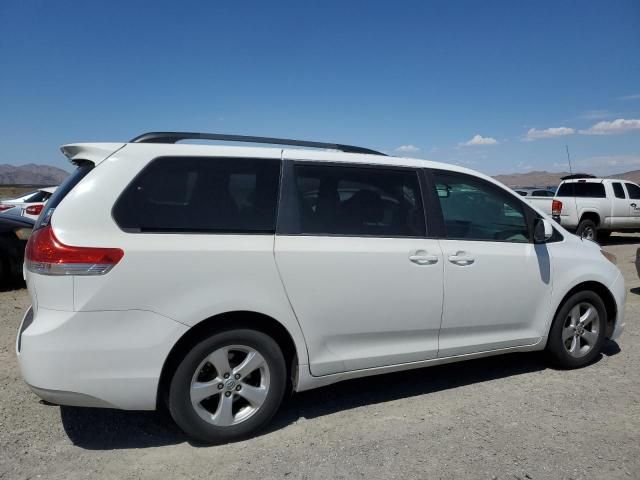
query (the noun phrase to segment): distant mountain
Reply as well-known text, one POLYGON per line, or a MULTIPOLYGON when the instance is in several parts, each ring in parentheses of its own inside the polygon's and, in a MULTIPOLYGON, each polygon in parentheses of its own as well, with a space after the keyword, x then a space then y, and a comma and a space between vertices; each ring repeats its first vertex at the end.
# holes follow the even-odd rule
POLYGON ((631 181, 640 184, 640 170, 634 170, 632 171, 631 171, 619 174, 613 175, 608 176, 607 178, 612 178, 623 179, 631 181))
POLYGON ((20 166, 6 165, 0 165, 0 184, 26 184, 54 186, 59 185, 70 173, 55 166, 30 164, 20 166))
MULTIPOLYGON (((559 185, 562 177, 570 174, 566 172, 533 171, 525 173, 503 174, 492 177, 508 186, 531 187, 542 187, 559 185)), ((640 169, 607 176, 606 178, 614 178, 632 181, 636 183, 640 183, 640 169)), ((587 172, 579 172, 582 173, 589 173, 587 172)))
MULTIPOLYGON (((45 165, 28 164, 23 166, 7 165, 0 165, 0 185, 4 184, 52 185, 59 185, 70 173, 55 166, 45 165)), ((558 185, 561 181, 561 177, 568 175, 568 172, 531 171, 526 173, 501 174, 493 177, 508 186, 531 187, 542 187, 558 185)), ((607 178, 616 178, 628 180, 640 184, 640 169, 608 176, 607 178)))
POLYGON ((525 173, 503 174, 494 176, 494 178, 508 186, 531 187, 542 187, 559 185, 562 177, 570 174, 567 172, 532 171, 525 173))

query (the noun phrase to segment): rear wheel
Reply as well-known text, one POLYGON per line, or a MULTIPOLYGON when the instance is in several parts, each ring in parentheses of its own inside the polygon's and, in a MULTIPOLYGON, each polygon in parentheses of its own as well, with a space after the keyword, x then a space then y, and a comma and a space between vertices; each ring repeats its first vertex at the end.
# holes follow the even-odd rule
POLYGON ((602 300, 597 294, 591 291, 584 291, 576 293, 567 299, 557 313, 550 331, 546 350, 548 355, 554 364, 562 368, 579 368, 589 364, 599 355, 605 339, 605 332, 607 321, 606 309, 602 300))
POLYGON ((598 235, 597 229, 596 225, 594 221, 589 219, 583 219, 579 224, 577 229, 576 234, 582 238, 594 241, 597 241, 598 235))
POLYGON ((171 382, 169 393, 169 409, 174 420, 189 436, 208 443, 223 443, 244 438, 254 433, 271 419, 280 406, 286 388, 286 369, 284 357, 277 343, 266 334, 252 330, 237 329, 215 334, 194 346, 178 366, 171 382))

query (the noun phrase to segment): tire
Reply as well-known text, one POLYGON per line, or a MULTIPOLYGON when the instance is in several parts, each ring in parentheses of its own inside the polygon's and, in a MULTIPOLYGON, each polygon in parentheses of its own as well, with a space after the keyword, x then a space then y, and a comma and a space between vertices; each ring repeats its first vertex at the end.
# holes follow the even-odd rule
POLYGON ((579 237, 595 241, 597 241, 598 237, 598 233, 596 225, 594 221, 589 219, 584 219, 580 221, 576 233, 579 237))
POLYGON ((567 299, 557 312, 550 330, 546 350, 547 355, 554 365, 560 368, 567 369, 581 368, 593 362, 600 353, 604 342, 607 323, 607 315, 605 306, 601 298, 595 293, 591 291, 582 291, 574 294, 567 299), (575 323, 576 327, 571 326, 575 323))
POLYGON ((268 423, 280 407, 287 385, 287 370, 283 354, 278 345, 270 336, 258 331, 246 329, 238 329, 217 333, 196 344, 185 356, 178 366, 170 383, 168 401, 169 410, 174 420, 187 435, 202 442, 220 444, 245 438, 253 434, 268 423), (197 396, 192 404, 192 395, 197 396))

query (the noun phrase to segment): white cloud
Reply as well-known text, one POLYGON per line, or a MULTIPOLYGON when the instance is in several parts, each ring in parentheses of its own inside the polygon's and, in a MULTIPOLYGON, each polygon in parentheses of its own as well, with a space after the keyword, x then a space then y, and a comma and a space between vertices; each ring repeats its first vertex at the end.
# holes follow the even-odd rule
POLYGON ((459 146, 479 146, 494 145, 499 143, 495 138, 489 137, 483 137, 477 133, 473 138, 466 142, 460 143, 459 146))
POLYGON ((640 119, 629 119, 629 120, 620 118, 612 121, 602 121, 597 123, 588 129, 584 130, 580 130, 580 133, 586 135, 608 135, 625 133, 634 130, 640 130, 640 119))
POLYGON ((530 141, 547 138, 551 138, 569 135, 576 133, 573 128, 565 127, 551 127, 553 128, 542 129, 530 128, 527 133, 523 140, 526 141, 530 141))
POLYGON ((618 97, 618 99, 623 100, 640 100, 640 92, 639 94, 635 94, 624 96, 618 97))
POLYGON ((420 148, 415 146, 411 144, 406 144, 408 145, 402 145, 396 148, 395 150, 399 152, 406 153, 414 153, 420 151, 420 148))

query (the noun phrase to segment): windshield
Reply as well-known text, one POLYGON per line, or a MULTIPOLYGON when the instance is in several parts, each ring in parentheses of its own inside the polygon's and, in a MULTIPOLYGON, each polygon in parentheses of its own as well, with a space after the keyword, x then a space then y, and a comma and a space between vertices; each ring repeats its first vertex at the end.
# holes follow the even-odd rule
POLYGON ((80 164, 76 170, 68 177, 61 184, 51 196, 46 204, 45 208, 39 217, 34 227, 34 230, 48 225, 55 209, 68 193, 94 168, 94 164, 88 161, 80 164))

